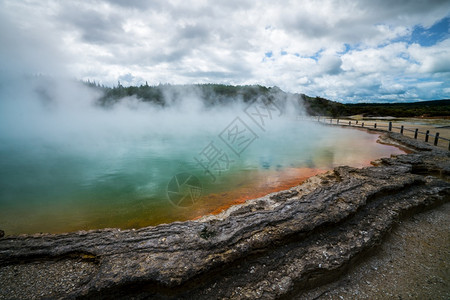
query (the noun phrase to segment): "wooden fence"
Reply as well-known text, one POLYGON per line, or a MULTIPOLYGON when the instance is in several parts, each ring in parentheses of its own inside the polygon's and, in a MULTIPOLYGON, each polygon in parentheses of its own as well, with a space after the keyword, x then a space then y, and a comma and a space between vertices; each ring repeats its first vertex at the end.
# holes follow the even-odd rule
POLYGON ((434 139, 433 144, 438 147, 439 141, 443 141, 440 143, 448 143, 448 150, 450 150, 450 139, 445 138, 440 136, 439 132, 434 133, 436 134, 431 134, 429 129, 425 132, 419 131, 419 128, 410 129, 412 128, 407 128, 403 125, 398 126, 394 126, 393 122, 389 121, 388 123, 381 123, 373 122, 370 124, 367 122, 355 120, 344 120, 328 118, 318 117, 316 120, 323 123, 335 125, 367 128, 371 128, 385 130, 390 132, 394 132, 395 130, 399 130, 399 133, 403 135, 406 132, 410 132, 414 134, 414 139, 418 139, 422 134, 424 137, 424 142, 431 143, 430 138, 434 139))

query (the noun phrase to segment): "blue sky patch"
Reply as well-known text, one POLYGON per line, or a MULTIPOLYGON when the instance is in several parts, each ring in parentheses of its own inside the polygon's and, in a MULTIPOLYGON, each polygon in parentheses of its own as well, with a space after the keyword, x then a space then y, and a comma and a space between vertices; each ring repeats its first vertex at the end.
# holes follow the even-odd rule
POLYGON ((424 47, 429 47, 434 45, 450 37, 450 17, 446 17, 433 24, 430 28, 426 28, 421 25, 414 26, 410 35, 402 36, 398 38, 391 40, 390 43, 397 42, 405 42, 409 44, 418 44, 424 47))
POLYGON ((415 26, 410 39, 410 43, 416 43, 422 46, 431 46, 449 37, 450 33, 449 31, 450 25, 450 17, 446 17, 435 23, 434 25, 427 29, 421 26, 415 26))
POLYGON ((358 49, 358 44, 356 45, 351 45, 347 43, 345 43, 344 46, 344 50, 340 52, 337 52, 337 54, 342 55, 347 53, 353 50, 358 49))
POLYGON ((314 54, 315 55, 308 57, 315 60, 315 61, 319 61, 318 60, 321 56, 321 55, 324 50, 323 48, 321 49, 314 54))

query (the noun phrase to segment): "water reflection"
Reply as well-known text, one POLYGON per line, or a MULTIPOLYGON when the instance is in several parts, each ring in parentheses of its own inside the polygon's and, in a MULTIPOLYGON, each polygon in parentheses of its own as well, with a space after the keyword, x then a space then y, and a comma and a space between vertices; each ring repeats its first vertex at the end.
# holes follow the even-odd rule
POLYGON ((376 143, 377 136, 362 131, 340 128, 329 128, 324 136, 323 130, 312 127, 293 126, 281 133, 261 135, 240 157, 234 157, 229 169, 216 174, 215 182, 192 158, 215 136, 198 136, 187 141, 167 137, 165 141, 133 138, 112 143, 95 151, 84 152, 62 147, 35 147, 28 145, 7 143, 0 147, 0 228, 10 234, 44 232, 59 232, 110 227, 133 228, 195 218, 205 214, 218 212, 233 204, 298 184, 306 178, 339 165, 366 166, 374 159, 404 152, 396 148, 376 143), (192 205, 180 208, 172 204, 167 197, 168 182, 176 175, 183 172, 195 175, 202 184, 202 196, 192 205))

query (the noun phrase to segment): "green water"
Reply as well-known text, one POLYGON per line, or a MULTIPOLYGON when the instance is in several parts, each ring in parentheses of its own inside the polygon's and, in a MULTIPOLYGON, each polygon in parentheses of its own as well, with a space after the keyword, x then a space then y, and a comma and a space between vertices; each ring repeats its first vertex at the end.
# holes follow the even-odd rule
MULTIPOLYGON (((182 173, 194 175, 201 184, 201 196, 230 191, 245 185, 253 184, 267 174, 282 173, 285 169, 302 168, 329 169, 338 165, 366 166, 370 160, 403 152, 396 148, 376 143, 377 136, 362 131, 333 127, 323 127, 309 122, 293 121, 272 130, 260 130, 256 127, 252 128, 255 139, 237 155, 220 137, 221 131, 198 132, 198 134, 161 136, 150 131, 144 134, 98 139, 66 138, 57 143, 39 139, 23 139, 4 136, 0 142, 0 228, 8 234, 47 232, 52 233, 110 227, 133 228, 186 219, 196 215, 197 206, 177 207, 169 198, 167 192, 169 182, 176 175, 182 173), (195 159, 201 159, 211 142, 229 161, 210 173, 205 172, 195 159)), ((214 208, 214 202, 207 205, 214 208)))

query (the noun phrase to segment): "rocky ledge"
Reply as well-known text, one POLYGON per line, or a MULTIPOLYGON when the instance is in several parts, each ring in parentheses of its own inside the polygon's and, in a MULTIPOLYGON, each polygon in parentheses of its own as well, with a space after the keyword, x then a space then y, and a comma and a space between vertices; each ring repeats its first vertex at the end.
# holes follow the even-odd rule
POLYGON ((412 149, 413 153, 378 160, 373 167, 361 168, 339 167, 325 174, 313 177, 302 184, 285 191, 274 193, 233 207, 218 215, 204 217, 199 220, 173 223, 133 230, 110 229, 54 235, 7 236, 0 239, 0 298, 104 298, 207 299, 280 298, 298 295, 301 291, 328 281, 342 273, 351 264, 379 244, 398 219, 450 200, 450 165, 449 152, 391 133, 383 137, 412 149))

